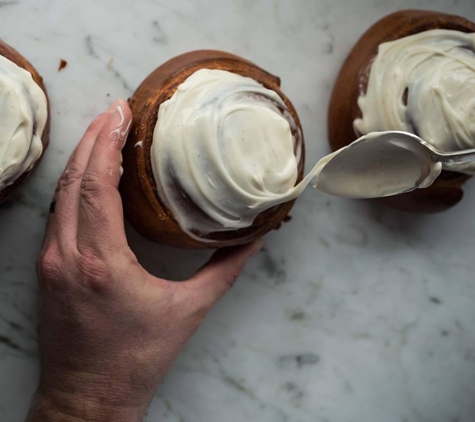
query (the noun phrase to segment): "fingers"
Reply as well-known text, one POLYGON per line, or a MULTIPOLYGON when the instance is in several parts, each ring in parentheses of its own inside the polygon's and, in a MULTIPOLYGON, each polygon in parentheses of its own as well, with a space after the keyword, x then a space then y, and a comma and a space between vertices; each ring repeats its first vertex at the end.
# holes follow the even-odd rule
POLYGON ((120 248, 127 244, 125 236, 121 198, 118 189, 121 173, 122 156, 121 152, 130 129, 132 118, 132 112, 125 100, 118 100, 113 106, 108 118, 99 132, 93 146, 80 188, 78 239, 78 249, 82 245, 95 246, 99 248, 108 247, 120 248))
POLYGON ((50 209, 50 214, 47 226, 45 243, 56 232, 61 233, 61 238, 66 242, 76 241, 79 213, 79 196, 81 182, 95 141, 100 131, 109 117, 107 112, 98 116, 90 125, 69 159, 64 171, 58 182, 50 209))
POLYGON ((197 306, 207 309, 209 309, 233 286, 250 258, 262 248, 263 244, 261 239, 247 245, 219 250, 213 255, 209 262, 196 273, 191 279, 184 283, 186 290, 190 291, 197 306))

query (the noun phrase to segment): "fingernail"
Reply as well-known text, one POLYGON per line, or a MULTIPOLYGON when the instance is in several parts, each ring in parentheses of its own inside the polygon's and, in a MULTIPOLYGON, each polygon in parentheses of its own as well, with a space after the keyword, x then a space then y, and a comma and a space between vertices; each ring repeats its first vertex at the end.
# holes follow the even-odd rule
POLYGON ((255 255, 256 254, 261 250, 264 245, 264 243, 262 239, 257 239, 259 240, 254 241, 252 245, 251 256, 255 255))

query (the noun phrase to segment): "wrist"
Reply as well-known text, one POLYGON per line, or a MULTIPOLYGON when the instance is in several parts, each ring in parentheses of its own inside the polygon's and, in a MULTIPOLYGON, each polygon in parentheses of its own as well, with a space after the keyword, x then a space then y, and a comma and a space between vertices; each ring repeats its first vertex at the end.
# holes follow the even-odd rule
POLYGON ((118 422, 142 422, 142 413, 131 409, 113 409, 108 407, 102 406, 81 397, 76 398, 74 404, 64 402, 60 403, 48 396, 38 393, 33 400, 27 420, 27 422, 118 422))
POLYGON ((137 409, 123 407, 117 408, 106 406, 88 398, 70 395, 66 401, 58 401, 58 397, 48 395, 38 392, 32 402, 27 422, 120 422, 141 422, 142 420, 144 411, 137 409))
POLYGON ((125 391, 116 380, 108 380, 100 376, 93 376, 89 374, 68 374, 62 371, 60 376, 43 375, 38 391, 33 399, 28 421, 29 422, 141 422, 148 404, 148 400, 138 400, 125 391))

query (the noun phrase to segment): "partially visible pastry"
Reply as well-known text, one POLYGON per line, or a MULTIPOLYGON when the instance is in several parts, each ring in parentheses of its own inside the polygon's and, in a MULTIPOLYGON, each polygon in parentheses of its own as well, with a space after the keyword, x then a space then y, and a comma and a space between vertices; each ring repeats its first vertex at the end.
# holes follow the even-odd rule
POLYGON ((4 201, 7 197, 11 195, 38 163, 49 143, 49 108, 46 90, 41 77, 35 69, 21 54, 5 43, 0 40, 0 179, 0 202, 4 201))
POLYGON ((302 180, 304 164, 304 141, 299 118, 292 104, 280 89, 280 80, 247 60, 224 52, 204 50, 178 56, 156 69, 141 85, 130 100, 134 117, 132 130, 124 150, 124 173, 120 187, 127 219, 145 236, 158 242, 184 248, 218 248, 248 243, 262 236, 279 225, 289 212, 297 195, 295 186, 302 180))
MULTIPOLYGON (((369 29, 356 44, 343 66, 336 82, 329 109, 329 138, 332 149, 336 150, 349 144, 362 135, 377 131, 396 130, 414 133, 444 152, 475 148, 475 24, 461 17, 430 11, 407 10, 392 14, 384 18, 369 29)), ((459 202, 463 195, 462 186, 471 174, 475 174, 475 165, 464 168, 455 167, 443 172, 431 187, 378 200, 397 209, 415 212, 435 212, 445 210, 459 202)))

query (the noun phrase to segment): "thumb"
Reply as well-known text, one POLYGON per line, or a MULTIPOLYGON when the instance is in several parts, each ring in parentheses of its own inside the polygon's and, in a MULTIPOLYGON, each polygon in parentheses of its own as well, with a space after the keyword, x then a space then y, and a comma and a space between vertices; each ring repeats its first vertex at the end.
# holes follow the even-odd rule
POLYGON ((261 249, 263 245, 263 240, 258 240, 254 242, 243 246, 222 249, 217 251, 205 265, 199 270, 185 283, 193 295, 193 300, 199 302, 197 305, 209 309, 234 285, 249 259, 261 249))

